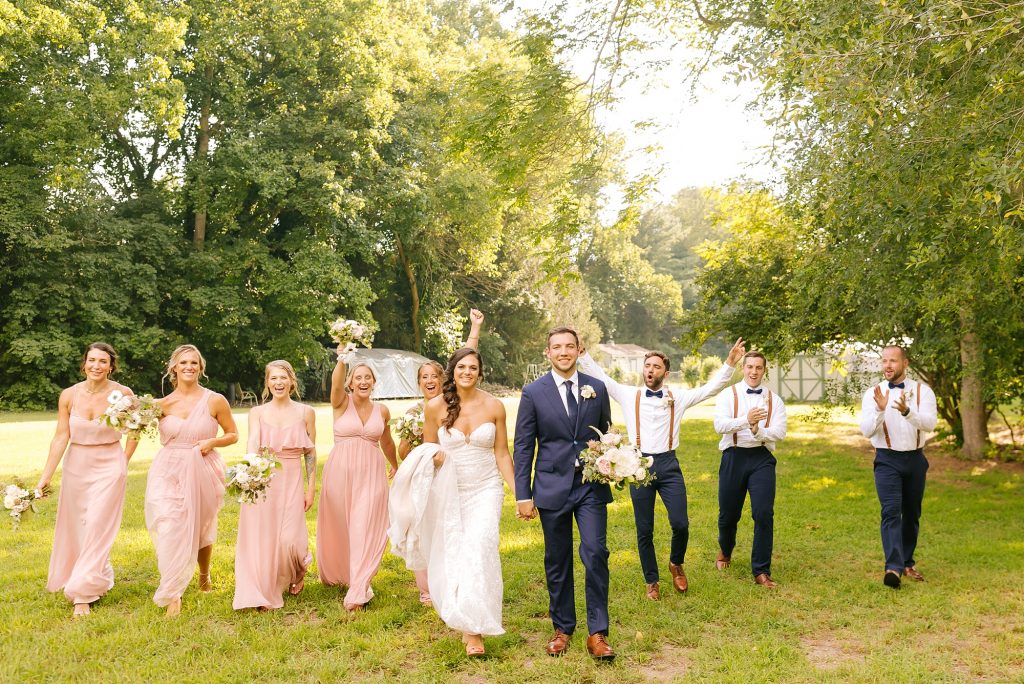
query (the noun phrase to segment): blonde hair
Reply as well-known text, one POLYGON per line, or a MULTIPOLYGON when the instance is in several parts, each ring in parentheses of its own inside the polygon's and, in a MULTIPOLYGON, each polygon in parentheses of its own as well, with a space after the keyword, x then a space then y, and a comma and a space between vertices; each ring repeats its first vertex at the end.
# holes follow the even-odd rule
POLYGON ((190 344, 184 344, 177 347, 172 353, 168 362, 165 374, 161 378, 168 378, 173 388, 177 388, 177 374, 174 368, 182 355, 188 352, 192 352, 198 356, 199 360, 200 377, 203 378, 207 377, 205 373, 206 365, 205 359, 198 348, 194 345, 190 344))
POLYGON ((377 377, 373 368, 367 362, 359 362, 349 368, 344 385, 344 389, 346 393, 351 393, 351 385, 355 372, 360 368, 366 368, 370 373, 373 379, 374 385, 377 381, 377 377))
POLYGON ((278 368, 284 371, 292 385, 288 395, 294 394, 296 398, 300 398, 300 395, 297 377, 292 365, 286 360, 274 360, 266 364, 265 369, 265 378, 264 387, 261 394, 262 401, 266 402, 270 396, 269 379, 272 368, 278 368))

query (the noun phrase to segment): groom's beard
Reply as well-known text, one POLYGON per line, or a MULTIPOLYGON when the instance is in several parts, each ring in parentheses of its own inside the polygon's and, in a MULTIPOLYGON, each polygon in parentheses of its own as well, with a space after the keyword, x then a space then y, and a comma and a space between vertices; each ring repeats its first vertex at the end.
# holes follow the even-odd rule
POLYGON ((664 378, 647 378, 645 375, 645 383, 648 388, 652 390, 656 391, 661 388, 664 382, 664 378))

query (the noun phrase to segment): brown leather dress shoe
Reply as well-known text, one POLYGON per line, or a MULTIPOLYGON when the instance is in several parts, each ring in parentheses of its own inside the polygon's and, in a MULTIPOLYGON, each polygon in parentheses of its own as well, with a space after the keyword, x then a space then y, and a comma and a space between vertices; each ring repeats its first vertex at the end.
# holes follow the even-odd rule
POLYGON ((587 648, 590 655, 597 660, 613 660, 616 654, 608 643, 605 634, 596 633, 589 636, 587 640, 587 648))
POLYGON ((925 578, 914 566, 905 567, 904 574, 911 579, 919 582, 923 582, 925 578))
POLYGON ((570 639, 570 635, 557 628, 554 634, 547 644, 546 649, 547 654, 553 657, 559 657, 565 654, 569 647, 570 639))
POLYGON ((775 588, 779 585, 767 574, 764 573, 757 575, 754 579, 755 582, 760 585, 770 589, 775 588))
POLYGON ((656 601, 660 600, 660 587, 658 582, 646 584, 646 596, 649 600, 656 601))
POLYGON ((683 593, 688 590, 688 581, 684 571, 682 565, 677 565, 670 562, 669 567, 670 573, 672 577, 673 585, 678 592, 683 593))
POLYGON ((720 550, 716 559, 715 565, 718 570, 724 570, 730 566, 731 562, 731 557, 727 556, 720 550))

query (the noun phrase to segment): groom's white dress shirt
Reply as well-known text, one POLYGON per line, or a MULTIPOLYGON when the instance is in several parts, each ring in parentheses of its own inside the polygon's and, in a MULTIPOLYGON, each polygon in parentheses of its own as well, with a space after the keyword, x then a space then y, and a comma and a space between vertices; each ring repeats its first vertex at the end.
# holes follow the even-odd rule
POLYGON ((567 381, 572 381, 572 392, 577 401, 577 405, 579 405, 579 379, 578 372, 574 372, 569 378, 564 378, 552 369, 551 374, 557 388, 559 396, 568 416, 568 406, 565 385, 567 381))
POLYGON ((667 388, 663 387, 663 397, 648 397, 646 386, 632 387, 617 382, 608 376, 590 355, 586 352, 579 357, 579 366, 585 373, 595 376, 604 382, 611 397, 617 401, 622 408, 629 438, 632 444, 637 444, 636 395, 640 391, 640 422, 641 450, 645 453, 655 454, 669 451, 669 437, 672 436, 672 448, 679 446, 675 438, 685 410, 718 393, 729 384, 734 372, 734 367, 725 364, 714 374, 707 384, 693 389, 672 392, 673 408, 667 402, 667 388))

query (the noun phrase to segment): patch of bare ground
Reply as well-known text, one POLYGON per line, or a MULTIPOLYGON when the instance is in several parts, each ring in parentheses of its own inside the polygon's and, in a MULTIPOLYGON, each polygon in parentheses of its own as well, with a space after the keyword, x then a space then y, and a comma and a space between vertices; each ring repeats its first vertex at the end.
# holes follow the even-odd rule
POLYGON ((685 677, 691 666, 692 660, 692 649, 674 644, 665 643, 659 650, 651 655, 649 660, 639 665, 637 671, 648 681, 677 681, 685 677))
POLYGON ((862 644, 856 641, 828 636, 822 637, 808 637, 801 637, 800 645, 808 661, 816 668, 823 671, 832 671, 838 669, 847 664, 864 662, 865 656, 862 644))

